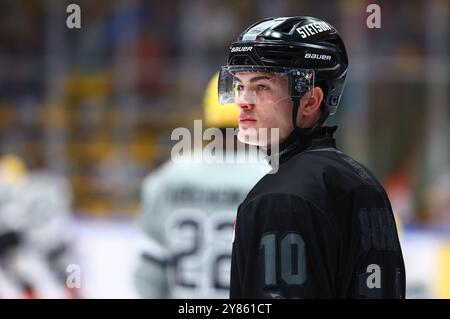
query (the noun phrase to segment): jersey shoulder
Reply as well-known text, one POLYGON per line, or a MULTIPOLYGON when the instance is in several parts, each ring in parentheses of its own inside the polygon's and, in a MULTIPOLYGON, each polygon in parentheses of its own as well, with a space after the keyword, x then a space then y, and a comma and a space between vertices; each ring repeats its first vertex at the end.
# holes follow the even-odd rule
POLYGON ((288 161, 280 166, 278 171, 274 174, 268 174, 261 179, 247 196, 246 201, 249 201, 261 195, 274 193, 287 194, 310 201, 323 210, 327 210, 334 200, 340 198, 362 186, 367 186, 369 191, 384 192, 384 190, 378 181, 367 168, 346 154, 334 148, 329 148, 322 150, 312 150, 303 152, 296 155, 288 161))

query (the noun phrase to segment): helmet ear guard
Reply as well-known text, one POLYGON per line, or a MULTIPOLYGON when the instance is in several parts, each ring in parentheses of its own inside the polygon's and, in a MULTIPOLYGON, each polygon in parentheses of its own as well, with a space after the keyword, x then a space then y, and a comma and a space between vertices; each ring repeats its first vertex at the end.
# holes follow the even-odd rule
POLYGON ((343 78, 336 80, 332 82, 327 85, 327 91, 325 95, 323 103, 329 113, 329 115, 333 115, 336 113, 342 94, 345 87, 345 75, 343 78))

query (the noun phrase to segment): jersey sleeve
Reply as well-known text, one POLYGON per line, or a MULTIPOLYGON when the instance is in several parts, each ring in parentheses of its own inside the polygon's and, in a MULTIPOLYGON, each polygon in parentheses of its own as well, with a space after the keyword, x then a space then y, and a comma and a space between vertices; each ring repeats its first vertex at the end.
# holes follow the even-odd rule
POLYGON ((296 196, 285 194, 270 194, 257 197, 250 201, 241 205, 238 212, 233 247, 230 298, 336 298, 336 273, 340 240, 334 226, 324 212, 308 201, 296 196))
POLYGON ((351 218, 345 218, 344 213, 336 217, 336 221, 343 230, 343 246, 339 274, 340 282, 338 295, 347 298, 378 299, 396 299, 405 297, 405 286, 406 282, 405 267, 392 209, 388 197, 381 187, 358 187, 340 200, 341 211, 351 214, 351 218))

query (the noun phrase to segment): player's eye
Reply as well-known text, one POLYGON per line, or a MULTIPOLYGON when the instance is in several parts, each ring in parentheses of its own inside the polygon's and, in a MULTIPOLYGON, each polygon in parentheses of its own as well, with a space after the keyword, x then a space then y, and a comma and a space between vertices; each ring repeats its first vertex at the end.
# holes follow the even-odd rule
POLYGON ((269 90, 269 87, 266 85, 262 84, 258 84, 257 88, 259 90, 257 91, 262 91, 269 90))

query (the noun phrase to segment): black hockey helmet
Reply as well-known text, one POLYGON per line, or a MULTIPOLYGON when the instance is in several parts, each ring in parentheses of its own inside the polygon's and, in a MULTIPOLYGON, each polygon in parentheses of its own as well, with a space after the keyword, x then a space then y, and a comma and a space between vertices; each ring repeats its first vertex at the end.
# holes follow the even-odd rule
POLYGON ((348 59, 344 43, 335 28, 328 23, 317 18, 305 16, 270 18, 259 21, 248 28, 239 36, 238 40, 230 45, 227 66, 222 67, 221 78, 219 82, 219 96, 226 96, 228 81, 224 75, 228 68, 263 67, 269 70, 273 68, 277 73, 280 68, 287 70, 303 70, 299 72, 291 72, 291 86, 290 90, 294 105, 293 122, 296 117, 299 98, 306 92, 305 88, 300 86, 306 83, 304 77, 308 78, 309 74, 308 70, 314 70, 314 85, 321 87, 324 93, 324 98, 322 104, 322 124, 328 115, 336 112, 344 87, 348 64, 348 59))

